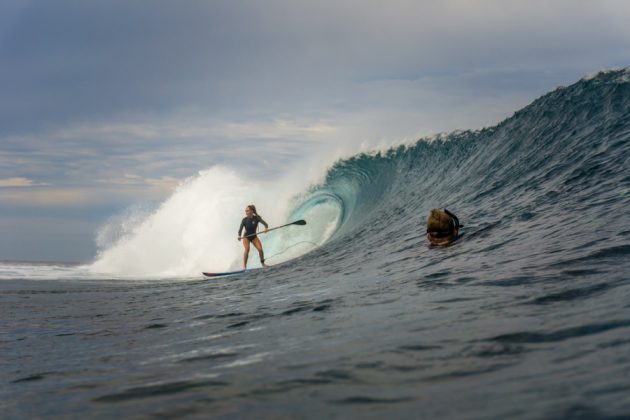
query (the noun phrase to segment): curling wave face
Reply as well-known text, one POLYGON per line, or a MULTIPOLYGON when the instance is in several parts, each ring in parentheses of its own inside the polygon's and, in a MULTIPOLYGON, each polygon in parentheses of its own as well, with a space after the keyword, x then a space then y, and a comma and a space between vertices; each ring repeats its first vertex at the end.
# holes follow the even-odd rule
MULTIPOLYGON (((445 207, 455 212, 466 226, 464 233, 478 251, 499 246, 502 253, 494 255, 474 251, 466 264, 476 264, 480 267, 501 263, 505 257, 517 260, 539 257, 549 261, 549 251, 565 249, 567 254, 576 256, 624 242, 623 227, 630 226, 628 212, 630 179, 627 174, 630 150, 630 78, 628 70, 605 72, 544 96, 497 126, 477 131, 465 131, 423 140, 382 153, 360 155, 337 163, 328 174, 325 186, 343 199, 347 213, 334 239, 335 255, 354 243, 352 260, 371 261, 375 248, 383 258, 411 244, 418 247, 427 244, 424 238, 426 218, 432 208, 445 207)), ((541 261, 537 259, 530 264, 536 265, 541 261)), ((330 249, 321 255, 331 255, 330 249)), ((321 264, 332 263, 327 258, 321 264)))
MULTIPOLYGON (((467 227, 463 232, 468 238, 481 241, 476 246, 482 248, 514 241, 501 252, 516 259, 537 251, 531 245, 537 243, 544 248, 561 246, 581 237, 586 240, 583 230, 567 229, 568 223, 585 225, 614 242, 620 220, 627 220, 628 186, 628 142, 630 95, 628 70, 605 72, 544 96, 495 127, 443 135, 383 152, 359 155, 338 162, 329 169, 323 183, 307 188, 280 184, 271 186, 243 181, 225 168, 213 168, 182 185, 160 208, 112 246, 102 251, 92 270, 118 273, 177 276, 194 275, 202 269, 220 270, 238 266, 241 252, 240 244, 235 241, 234 226, 238 226, 243 197, 250 197, 266 215, 278 215, 275 225, 306 218, 308 225, 304 228, 284 229, 265 237, 265 251, 275 264, 309 253, 318 264, 356 264, 373 259, 375 248, 383 255, 411 244, 424 246, 424 223, 431 208, 445 207, 456 213, 467 227), (343 260, 351 254, 353 262, 343 260)), ((487 255, 476 264, 488 264, 487 255)))

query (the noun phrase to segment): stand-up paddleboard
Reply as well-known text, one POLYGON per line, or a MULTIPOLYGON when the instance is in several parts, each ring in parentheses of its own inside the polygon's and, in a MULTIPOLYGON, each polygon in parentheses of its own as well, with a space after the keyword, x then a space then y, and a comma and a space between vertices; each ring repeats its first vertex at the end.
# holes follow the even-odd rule
MULTIPOLYGON (((210 272, 202 272, 203 275, 210 278, 219 277, 238 275, 243 274, 250 271, 259 269, 264 267, 256 267, 254 268, 248 269, 229 272, 220 272, 216 273, 210 272)), ((259 234, 263 234, 278 229, 293 225, 303 226, 307 224, 305 220, 299 220, 280 226, 268 229, 266 231, 252 234, 242 237, 245 238, 259 234)))
POLYGON ((220 277, 238 275, 248 272, 260 269, 261 267, 255 267, 257 268, 252 268, 248 269, 229 272, 216 272, 218 273, 210 272, 203 272, 202 274, 207 277, 213 278, 216 277, 220 277))

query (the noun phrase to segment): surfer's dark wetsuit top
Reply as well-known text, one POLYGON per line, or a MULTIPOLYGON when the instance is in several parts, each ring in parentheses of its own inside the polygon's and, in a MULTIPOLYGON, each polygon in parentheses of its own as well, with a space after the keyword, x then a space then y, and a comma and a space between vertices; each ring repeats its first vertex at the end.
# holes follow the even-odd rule
POLYGON ((238 232, 238 236, 241 237, 242 230, 245 229, 245 236, 252 235, 246 238, 251 241, 257 238, 256 234, 257 232, 258 223, 262 223, 268 229, 268 225, 259 215, 255 215, 251 218, 247 217, 243 218, 238 232))

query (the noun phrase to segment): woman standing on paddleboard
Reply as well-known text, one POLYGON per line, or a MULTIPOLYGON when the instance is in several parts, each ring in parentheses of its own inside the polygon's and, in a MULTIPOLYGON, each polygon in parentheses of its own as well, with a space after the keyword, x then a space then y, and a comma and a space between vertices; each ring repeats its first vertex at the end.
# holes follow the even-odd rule
POLYGON ((268 225, 257 213, 256 208, 253 204, 246 206, 245 211, 246 217, 243 218, 238 232, 238 240, 242 241, 244 247, 243 264, 243 269, 246 270, 249 252, 251 242, 258 251, 261 263, 263 267, 267 267, 264 262, 264 254, 261 241, 257 236, 257 228, 259 223, 262 223, 265 227, 265 233, 268 229, 268 225), (243 229, 245 229, 245 235, 241 236, 243 229))

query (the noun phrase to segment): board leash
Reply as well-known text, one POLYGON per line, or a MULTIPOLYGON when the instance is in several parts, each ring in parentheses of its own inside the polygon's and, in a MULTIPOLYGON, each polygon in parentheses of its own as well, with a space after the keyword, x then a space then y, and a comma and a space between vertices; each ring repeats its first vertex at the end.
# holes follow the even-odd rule
POLYGON ((269 259, 273 258, 282 254, 288 250, 298 245, 303 243, 307 243, 312 245, 315 247, 319 246, 315 243, 310 241, 301 241, 299 242, 294 244, 277 253, 272 255, 268 257, 265 257, 265 261, 269 260, 269 259))

